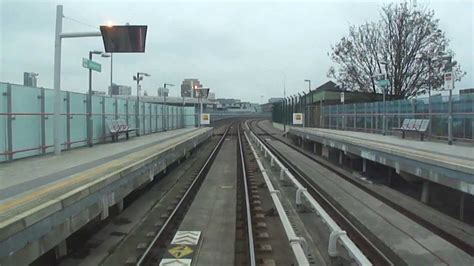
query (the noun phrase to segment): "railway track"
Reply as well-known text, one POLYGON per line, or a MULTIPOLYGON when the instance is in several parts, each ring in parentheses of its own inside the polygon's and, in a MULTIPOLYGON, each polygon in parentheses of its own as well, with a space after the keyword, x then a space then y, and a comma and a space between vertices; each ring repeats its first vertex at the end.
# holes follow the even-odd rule
POLYGON ((198 190, 202 182, 210 168, 223 143, 233 126, 233 124, 226 127, 219 140, 193 180, 167 218, 163 223, 161 227, 139 258, 136 264, 137 266, 142 265, 150 265, 159 262, 163 254, 163 250, 162 246, 166 245, 166 244, 174 234, 181 220, 185 214, 198 190))
POLYGON ((473 245, 457 237, 443 228, 437 226, 435 221, 429 220, 420 216, 412 210, 405 208, 397 202, 392 201, 384 197, 380 194, 376 193, 360 182, 357 181, 345 171, 338 167, 322 159, 317 159, 309 154, 309 152, 305 151, 298 147, 289 143, 283 139, 283 137, 279 136, 264 129, 260 124, 261 120, 252 120, 253 125, 257 130, 258 135, 263 136, 269 136, 273 140, 277 141, 295 150, 306 157, 338 175, 342 178, 376 198, 382 202, 393 208, 402 214, 431 231, 465 252, 474 257, 474 247, 473 245))
MULTIPOLYGON (((360 228, 360 224, 353 223, 352 225, 343 218, 344 214, 344 210, 337 211, 337 206, 331 206, 331 195, 327 195, 324 191, 320 190, 316 184, 302 171, 297 168, 294 162, 284 157, 274 146, 267 143, 267 139, 281 143, 292 150, 296 151, 320 165, 324 168, 332 172, 389 206, 404 216, 435 234, 442 239, 450 243, 461 250, 472 256, 474 250, 472 245, 436 226, 436 222, 427 220, 419 216, 411 210, 404 209, 401 205, 391 201, 376 193, 356 180, 345 171, 330 163, 317 158, 308 152, 294 145, 289 143, 276 133, 266 130, 260 126, 259 121, 253 120, 250 124, 253 131, 258 138, 265 144, 267 148, 273 152, 283 161, 290 171, 309 187, 311 187, 311 193, 319 200, 324 203, 324 207, 336 217, 337 221, 348 233, 361 249, 370 259, 375 264, 383 263, 384 264, 396 264, 400 262, 399 258, 389 250, 383 248, 384 244, 371 235, 364 237, 364 228, 360 228)), ((435 252, 432 254, 437 257, 435 252)), ((284 145, 275 145, 282 147, 284 145)))
POLYGON ((237 230, 236 240, 239 241, 244 242, 245 247, 242 252, 236 248, 236 265, 247 265, 256 266, 256 256, 254 238, 254 230, 253 225, 254 213, 252 213, 251 198, 252 193, 250 189, 248 172, 249 172, 248 160, 245 156, 245 149, 242 138, 240 124, 237 128, 237 134, 238 142, 237 149, 239 161, 238 164, 238 186, 238 201, 237 205, 238 211, 237 216, 238 218, 236 232, 237 230), (245 236, 238 232, 243 229, 245 236))
MULTIPOLYGON (((275 216, 268 222, 264 210, 273 208, 270 193, 263 184, 263 179, 250 149, 247 141, 242 132, 239 121, 235 121, 223 131, 214 135, 220 137, 218 142, 201 169, 162 225, 160 229, 141 255, 136 265, 156 265, 166 254, 166 247, 184 219, 187 211, 212 165, 217 163, 216 159, 226 139, 236 141, 237 163, 237 192, 235 250, 234 265, 254 265, 274 263, 292 264, 295 260, 291 253, 283 227, 280 223, 274 223, 275 216)), ((200 255, 200 250, 195 252, 200 255)))
POLYGON ((250 122, 250 129, 270 151, 278 157, 278 158, 297 179, 304 186, 313 197, 328 213, 334 220, 338 224, 343 228, 373 265, 395 265, 398 260, 397 259, 395 254, 387 254, 387 252, 380 249, 378 244, 370 239, 360 230, 356 224, 352 222, 338 206, 334 204, 328 196, 315 184, 310 179, 306 174, 299 169, 276 149, 266 143, 265 139, 263 136, 278 140, 274 135, 261 128, 258 124, 258 120, 254 120, 250 122))

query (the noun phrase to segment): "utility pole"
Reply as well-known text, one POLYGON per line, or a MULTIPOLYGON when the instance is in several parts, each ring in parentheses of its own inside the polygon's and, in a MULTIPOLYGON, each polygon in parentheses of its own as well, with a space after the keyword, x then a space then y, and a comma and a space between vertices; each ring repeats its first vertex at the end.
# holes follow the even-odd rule
POLYGON ((166 90, 167 86, 174 86, 173 84, 165 83, 164 84, 163 96, 164 98, 164 112, 166 112, 166 115, 163 115, 163 119, 164 131, 168 130, 167 129, 168 123, 167 118, 168 120, 168 112, 166 102, 166 90))
POLYGON ((53 129, 54 151, 55 155, 61 155, 61 133, 60 126, 61 120, 60 116, 61 112, 61 103, 62 105, 61 94, 60 82, 61 78, 60 76, 61 68, 61 61, 62 39, 66 38, 99 37, 102 36, 100 31, 90 32, 64 33, 62 31, 63 9, 63 5, 57 5, 56 10, 55 42, 54 59, 54 80, 53 84, 54 94, 53 117, 53 129))
MULTIPOLYGON (((93 69, 89 68, 89 84, 87 100, 87 126, 88 146, 92 148, 92 141, 93 143, 92 137, 93 133, 92 126, 92 70, 93 69)), ((89 51, 89 60, 92 61, 92 56, 93 52, 89 51)))
POLYGON ((141 72, 137 72, 137 76, 133 76, 133 80, 135 80, 137 84, 136 85, 137 94, 136 101, 135 112, 136 120, 137 136, 140 136, 140 126, 139 107, 140 103, 139 99, 140 93, 140 81, 143 80, 143 76, 145 76, 149 77, 150 75, 147 73, 141 72))
POLYGON ((286 91, 286 77, 284 74, 283 86, 284 106, 283 111, 283 116, 284 132, 286 132, 287 114, 287 108, 286 91))

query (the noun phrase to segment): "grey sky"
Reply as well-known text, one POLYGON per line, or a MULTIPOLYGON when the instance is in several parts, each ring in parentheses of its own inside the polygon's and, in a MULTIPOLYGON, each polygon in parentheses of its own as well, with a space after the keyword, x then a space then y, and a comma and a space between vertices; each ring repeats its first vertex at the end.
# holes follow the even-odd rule
MULTIPOLYGON (((332 63, 328 55, 331 46, 347 33, 349 25, 378 19, 380 8, 386 1, 356 1, 254 2, 247 1, 225 2, 208 2, 102 1, 20 1, 0 0, 0 81, 22 84, 23 71, 39 72, 39 86, 51 88, 53 79, 53 60, 55 13, 56 4, 63 4, 65 16, 93 25, 105 24, 109 21, 119 24, 148 24, 146 54, 117 54, 114 58, 114 83, 133 86, 132 75, 138 71, 148 72, 153 76, 144 80, 143 87, 150 95, 156 95, 156 89, 165 82, 177 85, 172 91, 171 95, 178 95, 180 82, 185 78, 197 78, 220 97, 233 97, 258 102, 263 94, 265 98, 282 95, 284 76, 288 94, 307 89, 304 79, 311 78, 314 87, 328 80, 325 75, 332 63)), ((459 88, 474 87, 474 6, 473 1, 417 1, 434 10, 443 30, 452 42, 450 46, 456 53, 456 59, 468 73, 461 82, 455 85, 459 88)), ((89 50, 103 49, 102 38, 63 39, 62 76, 62 90, 82 92, 87 90, 88 73, 81 65, 82 58, 87 56, 89 50)), ((103 66, 102 73, 94 74, 94 89, 105 91, 109 83, 110 67, 108 59, 96 57, 103 66)), ((94 31, 93 27, 65 19, 63 31, 94 31)))

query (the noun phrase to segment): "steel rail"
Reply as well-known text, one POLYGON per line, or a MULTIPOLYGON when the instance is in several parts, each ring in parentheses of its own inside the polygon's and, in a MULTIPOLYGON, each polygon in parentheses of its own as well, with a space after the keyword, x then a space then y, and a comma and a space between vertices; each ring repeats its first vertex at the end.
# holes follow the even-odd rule
POLYGON ((252 217, 251 213, 249 189, 247 182, 247 171, 245 163, 245 158, 243 150, 244 149, 242 141, 242 138, 240 130, 240 126, 237 126, 237 130, 239 149, 241 163, 242 171, 242 175, 244 188, 245 198, 246 209, 247 227, 248 239, 249 257, 249 261, 251 266, 256 266, 256 259, 254 241, 253 236, 252 217))
POLYGON ((158 240, 163 234, 172 220, 178 211, 184 204, 191 192, 195 187, 195 186, 200 179, 203 178, 217 155, 223 142, 227 135, 227 134, 232 126, 233 125, 229 125, 220 139, 203 165, 191 184, 188 188, 164 223, 159 232, 155 235, 153 239, 147 247, 144 253, 140 257, 140 258, 136 264, 138 266, 142 265, 147 258, 153 248, 158 240))

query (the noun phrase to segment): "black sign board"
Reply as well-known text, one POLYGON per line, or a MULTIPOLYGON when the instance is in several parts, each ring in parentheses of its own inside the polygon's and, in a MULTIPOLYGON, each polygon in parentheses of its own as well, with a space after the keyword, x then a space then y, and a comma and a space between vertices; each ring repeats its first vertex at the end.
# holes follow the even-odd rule
POLYGON ((147 25, 123 25, 119 26, 113 25, 115 26, 100 26, 100 30, 102 34, 105 50, 108 53, 141 53, 145 52, 145 46, 147 29, 147 25))

